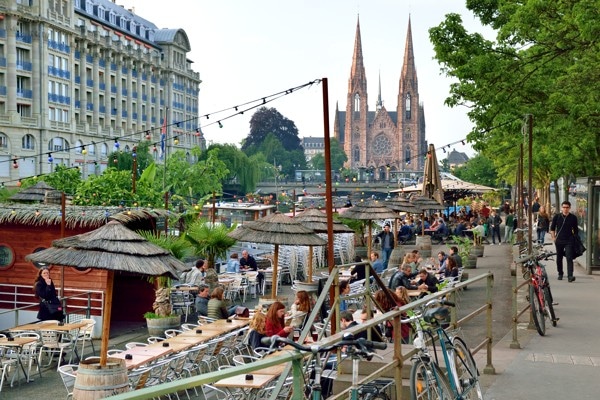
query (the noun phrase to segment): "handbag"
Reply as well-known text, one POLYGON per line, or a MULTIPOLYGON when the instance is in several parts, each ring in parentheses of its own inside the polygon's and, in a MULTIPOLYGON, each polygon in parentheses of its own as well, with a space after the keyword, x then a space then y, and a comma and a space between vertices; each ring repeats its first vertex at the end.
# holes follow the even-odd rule
POLYGON ((581 257, 586 250, 586 248, 583 244, 579 235, 574 235, 574 246, 573 244, 574 258, 581 257))
POLYGON ((247 307, 239 306, 237 306, 235 310, 235 315, 239 318, 249 318, 250 315, 249 310, 247 307))
POLYGON ((50 314, 55 314, 61 312, 61 314, 63 309, 59 300, 57 299, 50 300, 52 301, 43 300, 43 305, 44 303, 47 309, 50 314))

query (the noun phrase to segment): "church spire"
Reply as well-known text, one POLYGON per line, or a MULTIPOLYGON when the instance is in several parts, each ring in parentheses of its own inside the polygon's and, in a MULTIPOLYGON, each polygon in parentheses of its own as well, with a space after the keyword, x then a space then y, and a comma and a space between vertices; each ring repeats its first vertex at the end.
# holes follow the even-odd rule
POLYGON ((379 78, 378 95, 378 99, 376 105, 376 110, 378 111, 383 107, 383 103, 381 93, 381 75, 379 70, 379 78))
POLYGON ((411 89, 415 92, 418 92, 418 85, 417 74, 415 66, 412 35, 411 22, 410 15, 409 17, 408 26, 405 46, 405 50, 403 64, 400 81, 400 92, 404 92, 406 89, 411 90, 411 89), (409 84, 408 81, 412 81, 412 88, 406 88, 405 85, 409 84))
POLYGON ((357 18, 357 22, 355 38, 353 58, 352 62, 350 78, 350 88, 360 88, 366 92, 366 75, 364 66, 363 62, 362 45, 360 29, 360 22, 357 18))

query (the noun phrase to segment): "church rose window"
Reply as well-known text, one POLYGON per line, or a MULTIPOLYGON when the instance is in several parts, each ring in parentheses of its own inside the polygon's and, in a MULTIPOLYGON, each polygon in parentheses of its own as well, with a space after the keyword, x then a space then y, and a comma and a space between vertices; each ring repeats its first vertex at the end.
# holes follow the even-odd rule
POLYGON ((391 155, 392 151, 392 145, 390 141, 387 137, 383 135, 378 135, 375 139, 373 143, 373 152, 377 155, 385 155, 383 156, 391 155))

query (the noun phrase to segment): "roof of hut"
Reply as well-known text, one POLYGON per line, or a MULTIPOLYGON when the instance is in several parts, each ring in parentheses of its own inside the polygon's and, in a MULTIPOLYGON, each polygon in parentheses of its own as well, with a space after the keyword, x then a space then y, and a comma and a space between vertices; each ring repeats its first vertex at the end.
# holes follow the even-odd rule
POLYGON ((25 188, 21 190, 9 198, 13 201, 24 202, 42 202, 46 201, 47 196, 54 198, 61 195, 61 192, 52 187, 42 180, 32 186, 25 188))

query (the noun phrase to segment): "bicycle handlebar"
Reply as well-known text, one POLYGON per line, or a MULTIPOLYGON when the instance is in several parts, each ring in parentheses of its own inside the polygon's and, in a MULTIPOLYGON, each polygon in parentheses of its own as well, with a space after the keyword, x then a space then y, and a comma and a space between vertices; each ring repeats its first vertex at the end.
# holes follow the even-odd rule
POLYGON ((367 340, 363 338, 355 339, 353 334, 349 333, 345 333, 341 341, 327 346, 321 346, 315 345, 307 346, 293 341, 288 338, 282 337, 276 335, 269 337, 265 337, 260 340, 262 344, 272 349, 276 346, 281 343, 292 346, 294 348, 301 351, 316 353, 325 353, 340 347, 347 346, 353 347, 357 349, 359 354, 363 354, 366 356, 370 356, 373 349, 385 350, 388 345, 384 342, 376 342, 367 340))
POLYGON ((514 262, 520 264, 521 264, 534 261, 538 261, 543 259, 546 260, 551 257, 556 255, 558 253, 554 252, 550 252, 552 253, 533 254, 514 258, 514 262))

